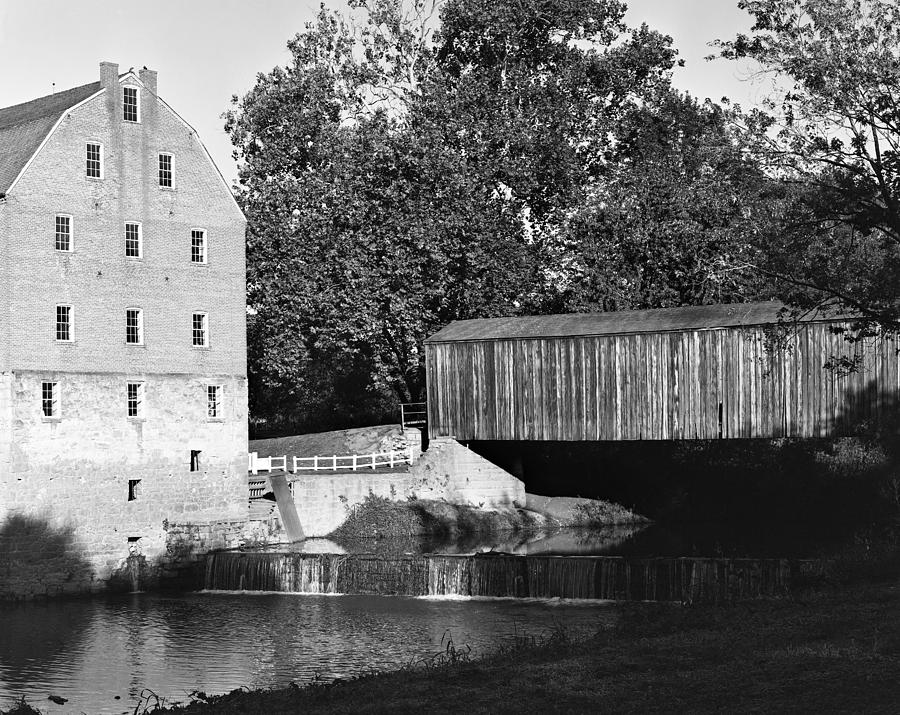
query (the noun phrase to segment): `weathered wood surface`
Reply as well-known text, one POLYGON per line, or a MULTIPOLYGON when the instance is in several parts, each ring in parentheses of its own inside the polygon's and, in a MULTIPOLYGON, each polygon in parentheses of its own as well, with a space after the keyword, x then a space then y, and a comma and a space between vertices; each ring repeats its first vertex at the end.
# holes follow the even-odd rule
POLYGON ((276 498, 276 503, 289 541, 293 542, 302 541, 305 537, 290 487, 287 482, 286 474, 271 474, 268 479, 276 498))
POLYGON ((878 418, 885 410, 895 410, 900 396, 900 365, 897 339, 881 336, 850 344, 837 329, 851 327, 847 321, 802 323, 784 332, 774 347, 772 327, 759 326, 612 335, 435 342, 426 343, 429 436, 452 436, 462 440, 642 440, 805 437, 826 437, 865 419, 878 418), (828 360, 859 357, 858 370, 850 373, 826 369, 828 360))

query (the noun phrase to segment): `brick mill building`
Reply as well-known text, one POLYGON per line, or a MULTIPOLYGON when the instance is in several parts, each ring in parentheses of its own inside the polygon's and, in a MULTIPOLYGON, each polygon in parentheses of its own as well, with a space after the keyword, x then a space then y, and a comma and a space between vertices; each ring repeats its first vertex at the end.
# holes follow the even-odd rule
POLYGON ((132 542, 149 559, 164 552, 167 523, 246 518, 247 403, 246 388, 245 218, 194 129, 158 96, 156 71, 119 72, 116 64, 101 62, 99 81, 0 110, 0 535, 14 523, 71 535, 71 548, 86 559, 98 584, 123 563, 132 542))

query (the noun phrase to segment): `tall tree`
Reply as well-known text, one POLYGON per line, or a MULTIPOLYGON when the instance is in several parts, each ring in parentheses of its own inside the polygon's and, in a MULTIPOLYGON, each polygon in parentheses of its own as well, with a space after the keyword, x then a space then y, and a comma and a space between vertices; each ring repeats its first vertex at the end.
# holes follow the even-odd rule
POLYGON ((570 219, 566 235, 569 271, 563 306, 568 310, 622 310, 743 301, 764 295, 765 284, 745 268, 751 252, 752 234, 760 229, 756 222, 762 173, 749 156, 741 134, 730 127, 738 112, 667 89, 625 111, 618 127, 616 143, 607 151, 603 176, 570 219))
POLYGON ((740 0, 739 5, 756 17, 752 33, 719 44, 725 58, 749 58, 758 63, 759 72, 773 74, 778 88, 761 110, 748 114, 745 128, 757 138, 757 155, 771 179, 768 195, 769 213, 782 230, 762 244, 757 266, 787 284, 786 295, 803 306, 824 305, 860 314, 862 334, 877 325, 895 333, 900 327, 900 7, 892 0, 740 0))
POLYGON ((289 393, 308 409, 312 394, 334 404, 348 374, 367 373, 368 394, 375 406, 389 394, 402 401, 419 397, 424 386, 422 339, 452 319, 507 314, 542 306, 546 291, 555 289, 543 264, 550 245, 597 176, 623 107, 666 80, 675 57, 667 39, 644 28, 628 33, 622 23, 624 4, 611 0, 453 0, 442 7, 440 31, 433 45, 426 34, 428 6, 417 0, 411 9, 396 0, 352 1, 350 18, 326 10, 289 44, 292 64, 258 77, 256 86, 228 112, 226 121, 240 166, 241 200, 248 216, 249 302, 254 312, 250 366, 255 382, 271 393, 289 393))

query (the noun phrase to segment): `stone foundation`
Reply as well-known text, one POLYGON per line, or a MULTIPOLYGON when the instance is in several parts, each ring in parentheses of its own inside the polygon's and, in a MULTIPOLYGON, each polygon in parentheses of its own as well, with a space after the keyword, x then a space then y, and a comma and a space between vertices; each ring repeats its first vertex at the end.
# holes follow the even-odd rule
POLYGON ((385 473, 359 471, 347 473, 301 473, 290 477, 296 506, 305 535, 313 537, 325 536, 340 526, 346 519, 353 507, 361 503, 370 495, 398 501, 414 498, 442 501, 488 509, 523 508, 526 501, 524 483, 452 439, 444 438, 431 441, 429 448, 407 472, 385 473))
POLYGON ((167 558, 167 524, 176 522, 211 523, 225 520, 245 523, 248 518, 246 472, 246 381, 242 378, 195 375, 43 373, 26 371, 0 374, 0 595, 29 597, 98 590, 115 583, 130 555, 143 556, 151 570, 167 558), (128 378, 145 382, 145 411, 142 419, 127 418, 124 397, 128 378), (61 409, 59 418, 44 418, 41 409, 41 381, 57 380, 61 390, 61 409), (220 419, 207 419, 205 393, 207 383, 222 384, 224 396, 220 419), (192 464, 191 451, 199 452, 199 462, 192 464))

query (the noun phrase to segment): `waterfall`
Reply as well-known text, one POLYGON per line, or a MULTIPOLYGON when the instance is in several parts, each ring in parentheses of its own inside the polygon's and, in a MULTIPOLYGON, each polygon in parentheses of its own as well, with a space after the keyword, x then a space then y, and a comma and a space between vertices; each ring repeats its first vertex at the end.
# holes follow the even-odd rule
POLYGON ((272 552, 217 552, 207 555, 205 588, 214 590, 269 591, 313 594, 330 593, 354 594, 558 598, 648 601, 720 602, 744 598, 782 595, 788 592, 792 575, 804 564, 775 559, 667 558, 630 559, 604 556, 538 556, 502 554, 434 555, 387 557, 358 554, 315 554, 272 552))

